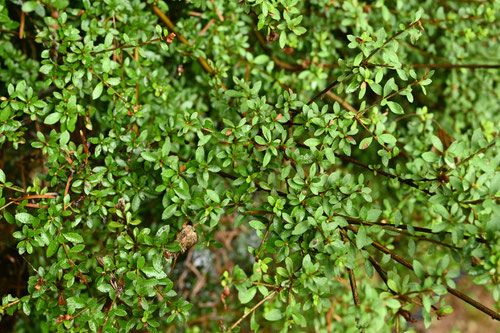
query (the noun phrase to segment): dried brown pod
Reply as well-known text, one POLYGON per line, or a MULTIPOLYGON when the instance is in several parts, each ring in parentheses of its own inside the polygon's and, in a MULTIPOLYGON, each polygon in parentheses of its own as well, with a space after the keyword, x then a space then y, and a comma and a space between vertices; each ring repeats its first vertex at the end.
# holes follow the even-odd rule
POLYGON ((271 30, 269 34, 269 35, 266 36, 266 42, 268 43, 272 43, 278 39, 279 38, 279 34, 277 33, 273 30, 271 30))
POLYGON ((228 297, 230 294, 230 288, 226 285, 225 287, 224 285, 224 289, 223 292, 224 296, 228 297))
POLYGON ((58 298, 58 305, 61 306, 67 305, 67 302, 63 294, 60 294, 58 298))
POLYGON ((117 203, 116 208, 123 211, 125 208, 126 202, 124 198, 120 198, 117 203))
POLYGON ((439 177, 438 177, 441 182, 447 183, 449 182, 449 178, 447 174, 443 172, 443 173, 440 174, 439 177))
POLYGON ((198 236, 194 227, 190 225, 185 225, 181 231, 177 234, 176 241, 178 241, 181 247, 181 252, 183 253, 188 249, 194 246, 198 241, 198 236))

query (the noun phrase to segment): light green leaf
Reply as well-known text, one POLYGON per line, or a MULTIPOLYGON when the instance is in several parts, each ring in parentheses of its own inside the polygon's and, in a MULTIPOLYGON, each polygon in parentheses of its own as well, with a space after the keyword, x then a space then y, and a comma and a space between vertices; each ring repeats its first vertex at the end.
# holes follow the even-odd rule
POLYGON ((382 211, 379 209, 370 209, 367 214, 367 221, 374 222, 375 220, 376 222, 379 217, 382 211))
POLYGON ((142 256, 140 257, 139 258, 137 262, 137 267, 138 269, 142 269, 144 266, 145 262, 145 258, 142 256))
POLYGON ((422 154, 422 158, 425 159, 423 160, 430 163, 435 162, 439 160, 439 155, 438 155, 433 152, 426 152, 422 154))
POLYGON ((394 309, 399 309, 401 307, 401 303, 396 299, 392 298, 393 299, 387 299, 385 302, 388 307, 394 309))
POLYGON ((75 243, 82 243, 83 241, 83 237, 79 234, 75 232, 70 232, 68 233, 63 233, 64 238, 65 238, 69 241, 75 243))
POLYGON ((270 161, 271 159, 271 154, 269 150, 267 151, 266 151, 263 161, 263 167, 266 167, 270 161))
POLYGON ((48 257, 50 257, 56 253, 58 248, 59 248, 59 243, 55 240, 51 240, 51 241, 48 247, 47 246, 46 255, 48 257))
POLYGON ((307 31, 306 28, 299 26, 300 27, 295 27, 293 30, 294 33, 299 36, 303 34, 307 31))
POLYGON ((207 190, 207 194, 208 196, 213 202, 218 203, 220 202, 220 200, 219 196, 215 191, 208 189, 207 190))
POLYGON ((100 81, 94 89, 92 93, 92 97, 94 100, 100 97, 103 91, 103 83, 101 82, 100 81))
POLYGON ((282 311, 278 309, 272 309, 271 311, 267 312, 264 316, 265 319, 269 321, 275 321, 280 320, 283 316, 282 311))
POLYGON ((413 262, 413 267, 414 271, 417 276, 418 277, 423 280, 425 277, 425 271, 423 266, 419 261, 415 260, 413 262))
POLYGON ((287 35, 285 31, 281 31, 279 41, 280 48, 284 48, 286 45, 287 35))
POLYGON ((166 273, 162 271, 159 271, 152 267, 143 267, 141 270, 147 277, 152 278, 162 279, 167 277, 166 273))
POLYGON ((28 213, 19 213, 15 215, 15 219, 20 222, 24 224, 34 224, 38 222, 38 219, 30 214, 28 213))
POLYGON ((393 113, 398 114, 404 114, 404 111, 402 107, 397 103, 389 101, 387 104, 389 108, 393 113))
POLYGON ((269 57, 267 55, 263 54, 261 54, 254 58, 253 62, 256 64, 263 64, 268 62, 269 61, 269 57))
POLYGON ((371 244, 372 242, 371 238, 366 235, 366 231, 364 226, 361 226, 358 231, 357 235, 356 236, 356 245, 358 249, 360 249, 367 246, 371 244))
POLYGON ((322 143, 321 142, 319 139, 315 138, 310 138, 304 141, 304 145, 311 147, 315 147, 322 143))
POLYGON ((22 9, 23 11, 28 13, 33 11, 37 8, 38 4, 38 2, 36 1, 27 1, 22 5, 22 9))
POLYGON ((149 152, 143 152, 141 153, 141 157, 142 157, 147 161, 152 162, 156 162, 157 158, 156 157, 153 153, 149 152))
POLYGON ((379 135, 378 138, 385 143, 391 144, 395 144, 397 142, 396 138, 393 135, 386 133, 379 135))
POLYGON ((45 118, 44 123, 50 125, 57 123, 60 119, 62 115, 62 114, 58 112, 55 112, 50 114, 45 118))
POLYGON ((253 220, 249 222, 249 225, 253 228, 257 230, 262 230, 266 229, 266 225, 263 223, 257 220, 253 220))
POLYGON ((293 235, 300 235, 302 234, 309 229, 310 224, 306 221, 304 221, 297 224, 292 232, 293 235))
POLYGON ((252 288, 244 290, 240 290, 238 294, 238 297, 241 304, 245 304, 249 302, 253 299, 256 294, 257 290, 256 287, 252 287, 252 288))
POLYGON ((443 145, 441 141, 437 136, 433 135, 431 137, 431 141, 433 145, 438 151, 442 152, 443 150, 443 145))
POLYGON ((112 86, 115 86, 119 84, 121 80, 119 80, 121 79, 117 77, 115 78, 109 78, 107 79, 107 83, 112 86))

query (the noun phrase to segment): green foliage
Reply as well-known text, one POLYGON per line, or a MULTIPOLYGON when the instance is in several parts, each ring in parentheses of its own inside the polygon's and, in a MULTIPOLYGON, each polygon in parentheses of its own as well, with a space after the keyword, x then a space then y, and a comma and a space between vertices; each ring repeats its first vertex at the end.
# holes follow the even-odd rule
POLYGON ((420 312, 427 327, 437 318, 453 312, 442 296, 450 293, 499 321, 499 313, 464 296, 456 282, 461 273, 489 289, 498 309, 500 305, 500 231, 498 130, 500 126, 499 85, 498 1, 341 1, 319 0, 174 1, 132 0, 77 1, 57 0, 35 1, 0 0, 0 228, 8 237, 0 242, 0 252, 12 246, 29 268, 25 291, 7 285, 1 289, 0 321, 15 315, 15 331, 125 332, 129 330, 206 332, 267 329, 271 331, 390 332, 394 326, 413 330, 411 323, 420 312))

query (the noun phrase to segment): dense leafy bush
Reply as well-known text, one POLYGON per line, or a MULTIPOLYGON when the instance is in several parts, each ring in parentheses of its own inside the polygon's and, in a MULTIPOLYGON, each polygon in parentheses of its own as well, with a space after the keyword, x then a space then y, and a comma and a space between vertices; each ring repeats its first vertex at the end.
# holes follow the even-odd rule
POLYGON ((133 330, 207 332, 244 330, 340 332, 413 330, 410 323, 421 316, 426 325, 452 311, 442 296, 450 293, 499 321, 498 312, 463 294, 455 281, 465 273, 477 284, 486 286, 499 307, 500 232, 498 129, 500 125, 499 84, 498 1, 421 0, 392 1, 268 0, 154 1, 126 0, 82 1, 52 0, 38 1, 0 0, 0 99, 0 177, 1 255, 12 261, 1 269, 18 279, 2 285, 1 317, 19 332, 89 331, 118 332, 133 330), (15 271, 28 262, 27 272, 15 271))

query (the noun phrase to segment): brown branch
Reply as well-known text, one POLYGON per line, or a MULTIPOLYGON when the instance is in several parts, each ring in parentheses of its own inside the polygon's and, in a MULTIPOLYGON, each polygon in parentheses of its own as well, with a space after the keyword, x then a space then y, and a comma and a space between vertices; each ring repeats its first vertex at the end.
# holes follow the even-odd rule
POLYGON ((477 155, 486 151, 492 147, 495 146, 496 142, 496 140, 493 140, 493 142, 487 146, 470 155, 470 156, 456 164, 455 168, 448 169, 448 170, 444 172, 444 175, 446 175, 450 172, 456 169, 460 166, 468 161, 477 155))
MULTIPOLYGON (((459 291, 444 284, 449 292, 456 297, 467 303, 496 320, 500 321, 500 314, 466 295, 459 291)), ((404 258, 398 255, 389 249, 378 242, 373 240, 372 244, 375 248, 383 253, 390 255, 392 259, 406 267, 411 270, 414 271, 412 264, 404 258)), ((348 226, 349 229, 356 233, 358 229, 352 226, 348 226)), ((428 276, 427 272, 425 276, 428 276)))
MULTIPOLYGON (((28 203, 23 206, 25 207, 35 208, 42 209, 47 209, 50 207, 46 206, 41 206, 38 204, 36 204, 28 203)), ((20 206, 22 204, 19 202, 10 202, 20 206)), ((0 208, 0 210, 1 210, 10 204, 10 203, 0 208)))
POLYGON ((386 177, 398 180, 399 182, 415 188, 429 195, 433 194, 431 193, 426 189, 422 189, 416 184, 415 184, 413 180, 401 178, 399 175, 394 175, 384 171, 377 168, 373 168, 366 164, 359 161, 348 156, 335 153, 335 156, 339 157, 341 159, 346 161, 357 165, 382 175, 386 177))
POLYGON ((411 237, 429 242, 458 250, 462 250, 459 247, 439 241, 435 240, 431 238, 419 235, 412 234, 406 231, 397 228, 392 225, 381 223, 364 221, 360 220, 355 220, 346 216, 343 216, 339 214, 335 214, 335 215, 343 217, 350 220, 348 220, 350 224, 358 225, 379 226, 384 229, 399 233, 399 234, 411 237))
POLYGON ((0 309, 1 310, 3 311, 4 310, 7 308, 8 308, 20 302, 22 300, 18 299, 16 300, 15 300, 5 305, 6 306, 1 306, 0 309))
POLYGON ((215 19, 212 18, 199 33, 199 36, 203 36, 213 23, 216 22, 215 19))
POLYGON ((14 191, 25 193, 25 190, 19 187, 13 186, 15 185, 11 186, 8 186, 4 184, 0 184, 0 187, 6 188, 14 191))
MULTIPOLYGON (((71 182, 73 178, 73 172, 69 177, 66 184, 65 189, 64 196, 65 198, 67 194, 68 195, 71 182)), ((63 209, 64 210, 68 209, 67 208, 66 204, 64 202, 63 209)))
POLYGON ((122 96, 110 85, 100 76, 96 73, 92 71, 92 74, 96 76, 108 89, 112 90, 113 93, 126 104, 129 104, 129 102, 122 96))
MULTIPOLYGON (((400 233, 400 229, 405 230, 409 229, 407 224, 402 224, 397 226, 393 224, 386 223, 380 222, 370 222, 362 220, 361 219, 348 216, 342 214, 334 213, 334 216, 343 217, 350 224, 357 225, 380 226, 385 229, 388 229, 400 233)), ((442 231, 438 233, 433 232, 431 229, 415 226, 410 227, 415 231, 429 234, 436 235, 443 233, 449 234, 449 232, 442 231)), ((448 244, 425 237, 411 234, 412 233, 406 232, 402 234, 410 236, 420 238, 438 244, 449 247, 455 247, 452 245, 448 244)), ((255 215, 259 215, 274 214, 270 211, 260 210, 254 210, 252 211, 245 211, 244 213, 255 215)), ((476 242, 487 244, 485 240, 480 238, 476 238, 476 242)), ((471 237, 470 236, 464 235, 465 240, 471 237)))
POLYGON ((414 68, 448 68, 446 69, 453 68, 467 68, 471 69, 480 68, 487 68, 489 69, 494 68, 492 69, 500 68, 500 64, 410 64, 408 65, 402 65, 405 66, 410 66, 414 68))
POLYGON ((423 50, 419 48, 414 45, 409 44, 403 41, 400 44, 417 52, 423 55, 428 58, 435 59, 435 60, 445 62, 449 60, 448 58, 444 58, 433 54, 427 51, 423 50))
MULTIPOLYGON (((11 34, 20 37, 19 32, 5 29, 0 28, 0 32, 11 34)), ((29 35, 24 32, 23 37, 24 38, 34 39, 37 37, 29 35)))
POLYGON ((14 201, 19 201, 37 199, 50 199, 57 198, 57 194, 46 194, 42 195, 29 195, 18 198, 8 198, 14 201))
POLYGON ((467 204, 478 204, 484 202, 486 200, 493 200, 497 201, 500 200, 500 197, 486 197, 488 198, 484 198, 468 201, 461 201, 458 203, 467 204))
POLYGON ((22 39, 24 38, 25 20, 26 13, 23 11, 21 11, 21 15, 19 29, 19 38, 22 39))
MULTIPOLYGON (((388 282, 387 273, 385 269, 381 266, 381 264, 370 255, 368 258, 370 262, 386 285, 388 289, 393 295, 397 295, 397 293, 388 286, 388 282)), ((399 295, 402 299, 410 303, 416 303, 409 297, 405 295, 399 295)), ((431 305, 432 309, 436 311, 440 310, 434 305, 431 305)), ((416 296, 420 302, 419 306, 420 305, 422 305, 422 300, 420 296, 416 296)))
MULTIPOLYGON (((388 286, 388 281, 387 274, 386 270, 382 267, 380 263, 374 259, 370 254, 368 259, 379 275, 383 281, 387 288, 393 295, 397 295, 403 300, 410 303, 414 303, 419 304, 415 302, 408 296, 399 294, 388 286)), ((400 312, 403 317, 410 322, 416 321, 411 317, 411 313, 405 310, 401 309, 400 308, 400 312)), ((345 236, 349 241, 352 245, 356 246, 353 240, 346 234, 345 236)), ((417 298, 421 303, 418 305, 422 305, 422 301, 419 295, 417 298)), ((439 309, 432 305, 432 308, 436 311, 439 309)), ((344 235, 345 230, 343 234, 344 235)))
POLYGON ((117 296, 116 294, 109 308, 106 312, 106 316, 103 324, 103 328, 106 325, 109 319, 109 316, 110 312, 113 308, 113 307, 115 304, 117 297, 117 296))
MULTIPOLYGON (((480 68, 491 69, 495 69, 500 68, 500 64, 460 64, 438 63, 434 64, 426 63, 420 64, 402 64, 402 67, 423 68, 447 69, 455 69, 455 68, 459 69, 463 68, 474 69, 480 68)), ((372 63, 368 63, 362 67, 370 68, 374 67, 397 68, 393 65, 372 63)), ((360 65, 355 67, 361 67, 360 65)))
MULTIPOLYGON (((369 225, 375 225, 383 227, 387 227, 408 230, 409 228, 407 224, 402 224, 397 226, 392 224, 379 222, 370 222, 366 221, 356 218, 351 217, 341 214, 336 213, 333 215, 345 218, 350 224, 369 225)), ((414 231, 426 233, 436 235, 440 234, 432 231, 432 229, 422 227, 414 226, 410 226, 414 231)), ((476 242, 482 243, 488 245, 487 241, 481 238, 475 238, 476 242)), ((451 234, 450 232, 442 231, 440 233, 451 234)), ((464 238, 467 239, 471 237, 471 236, 464 235, 464 238)), ((445 243, 440 244, 442 245, 447 246, 453 246, 445 243)))
POLYGON ((329 93, 331 89, 332 89, 340 83, 339 81, 334 81, 328 86, 324 89, 318 94, 312 98, 307 102, 307 105, 309 105, 313 103, 316 100, 321 97, 325 94, 329 93))

